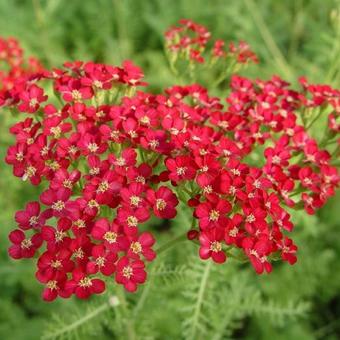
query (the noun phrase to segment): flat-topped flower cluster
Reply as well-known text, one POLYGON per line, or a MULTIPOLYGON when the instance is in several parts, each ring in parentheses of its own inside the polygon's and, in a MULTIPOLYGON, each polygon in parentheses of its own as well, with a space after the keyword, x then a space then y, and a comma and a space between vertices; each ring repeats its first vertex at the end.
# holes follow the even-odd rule
MULTIPOLYGON (((296 262, 297 247, 288 235, 294 228, 288 209, 304 209, 311 215, 333 195, 340 179, 336 166, 332 165, 339 155, 339 139, 340 91, 325 85, 312 85, 302 78, 300 91, 290 89, 289 84, 277 77, 267 81, 249 79, 233 74, 225 99, 210 96, 207 89, 198 84, 171 87, 158 95, 135 89, 145 85, 142 70, 128 60, 119 66, 77 61, 65 63, 63 68, 37 72, 2 92, 2 105, 21 111, 23 119, 9 129, 17 141, 8 150, 6 162, 12 166, 14 175, 44 189, 36 201, 27 203, 25 209, 18 211, 15 216, 18 227, 10 233, 9 255, 15 259, 38 257, 36 277, 44 285, 43 298, 49 302, 58 296, 66 298, 74 294, 81 299, 105 291, 105 277, 111 278, 132 292, 147 279, 145 261, 152 261, 157 255, 153 249, 155 238, 147 228, 149 218, 175 219, 179 203, 191 211, 193 222, 188 228, 187 238, 199 244, 199 257, 223 264, 229 257, 248 259, 258 274, 272 271, 272 261, 280 258, 292 264, 296 262), (310 135, 310 128, 318 116, 329 116, 324 138, 319 142, 310 135)), ((179 45, 167 44, 172 54, 190 47, 191 42, 181 38, 179 45)), ((211 35, 203 26, 186 21, 185 26, 200 31, 203 40, 211 35)), ((183 30, 174 28, 166 34, 167 39, 176 40, 183 30)), ((255 54, 247 52, 248 57, 255 60, 255 54)), ((239 64, 245 59, 237 57, 239 64)))

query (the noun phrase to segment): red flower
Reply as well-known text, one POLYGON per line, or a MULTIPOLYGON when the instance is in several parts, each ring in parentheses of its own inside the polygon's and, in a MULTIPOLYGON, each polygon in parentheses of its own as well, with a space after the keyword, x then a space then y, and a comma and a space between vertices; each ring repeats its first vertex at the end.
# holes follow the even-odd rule
POLYGON ((127 177, 128 177, 130 181, 134 181, 143 184, 145 184, 152 174, 152 167, 145 163, 141 163, 138 167, 129 167, 128 171, 127 172, 127 177))
POLYGON ((70 174, 67 170, 62 168, 56 172, 54 177, 51 181, 50 186, 51 189, 56 190, 63 187, 63 188, 68 189, 72 191, 72 190, 74 186, 79 180, 81 176, 81 172, 77 170, 73 170, 70 174))
POLYGON ((267 224, 266 220, 267 212, 260 207, 259 206, 254 208, 253 208, 249 206, 243 206, 243 210, 245 215, 245 229, 251 234, 255 234, 258 230, 262 230, 266 229, 268 224, 267 224))
POLYGON ((93 91, 91 87, 85 86, 82 85, 79 80, 74 79, 70 79, 68 83, 62 86, 58 86, 58 91, 62 93, 62 96, 65 101, 70 102, 81 102, 85 100, 89 99, 93 97, 93 91))
POLYGON ((63 188, 58 189, 60 190, 55 191, 51 189, 49 189, 43 192, 40 196, 40 201, 47 206, 50 206, 51 208, 52 215, 56 217, 62 217, 67 215, 66 204, 67 203, 69 198, 70 198, 70 190, 63 188))
POLYGON ((131 148, 127 148, 122 152, 120 157, 116 157, 110 153, 109 158, 110 163, 114 165, 116 168, 116 170, 123 169, 127 167, 134 166, 136 163, 136 158, 137 156, 136 151, 131 148))
POLYGON ((142 255, 143 255, 146 260, 151 261, 156 257, 156 253, 150 248, 154 245, 155 241, 151 233, 147 232, 143 232, 138 238, 134 237, 130 239, 130 246, 127 254, 129 258, 140 259, 141 254, 142 255))
POLYGON ((195 169, 193 160, 190 157, 186 156, 179 156, 174 159, 170 159, 172 158, 166 160, 165 164, 169 171, 170 171, 169 178, 175 182, 176 182, 183 180, 190 180, 195 178, 196 174, 196 169, 195 169))
POLYGON ((118 205, 119 201, 118 195, 123 184, 123 178, 113 171, 109 170, 103 174, 99 177, 95 177, 89 181, 84 190, 83 195, 85 198, 90 197, 95 193, 95 198, 98 203, 103 205, 104 204, 108 205, 114 208, 118 205))
POLYGON ((211 196, 207 202, 200 203, 195 210, 195 214, 199 219, 199 224, 201 229, 204 230, 221 227, 226 227, 228 223, 228 219, 226 215, 231 209, 231 204, 227 201, 220 199, 216 196, 211 196))
POLYGON ((312 215, 314 214, 316 209, 322 207, 324 203, 320 198, 320 196, 316 194, 312 195, 308 195, 307 193, 302 193, 301 196, 302 202, 303 200, 305 210, 308 214, 312 215))
POLYGON ((242 245, 252 264, 257 273, 262 274, 264 270, 269 274, 272 270, 272 265, 268 262, 267 257, 271 250, 271 246, 267 239, 258 240, 251 238, 245 238, 242 245))
POLYGON ((20 97, 22 101, 19 105, 18 107, 19 111, 24 112, 33 113, 37 111, 40 105, 40 103, 46 101, 48 97, 49 96, 45 95, 43 89, 34 84, 25 91, 21 92, 20 97))
POLYGON ((57 144, 57 148, 56 152, 59 157, 67 157, 73 160, 78 158, 80 154, 80 151, 78 147, 78 143, 80 138, 80 134, 78 133, 73 133, 72 135, 67 138, 62 138, 58 139, 57 144))
POLYGON ((64 288, 67 278, 66 274, 62 277, 59 277, 55 279, 50 280, 46 282, 43 283, 45 283, 45 287, 43 291, 42 296, 43 300, 50 302, 56 299, 58 295, 62 297, 69 297, 70 294, 65 294, 64 289, 64 288))
POLYGON ((300 169, 298 175, 302 186, 309 189, 314 192, 319 192, 320 179, 318 175, 314 173, 311 167, 305 167, 300 169))
POLYGON ((110 223, 106 218, 102 218, 96 221, 91 232, 92 237, 96 240, 102 241, 105 246, 109 251, 116 252, 124 250, 128 248, 129 244, 128 240, 122 235, 121 231, 121 227, 114 223, 110 223))
POLYGON ((216 229, 201 232, 199 239, 200 245, 199 254, 201 259, 207 259, 211 257, 215 263, 224 263, 226 260, 226 255, 222 248, 222 242, 224 238, 224 230, 220 228, 214 228, 216 229))
POLYGON ((286 146, 284 145, 279 144, 275 149, 273 148, 266 148, 264 154, 267 159, 268 164, 274 164, 280 166, 288 166, 288 162, 290 158, 290 152, 288 151, 286 146))
POLYGON ((174 218, 177 213, 175 208, 179 202, 175 194, 168 188, 162 185, 156 192, 151 189, 147 191, 147 198, 149 202, 153 205, 153 210, 155 215, 160 218, 174 218))
POLYGON ((145 191, 145 187, 146 186, 141 183, 132 183, 127 187, 123 188, 120 190, 120 194, 122 199, 122 205, 132 209, 136 208, 145 207, 145 209, 148 205, 148 203, 143 196, 144 196, 145 191))
POLYGON ((41 228, 44 224, 46 220, 50 217, 48 213, 47 212, 41 213, 40 212, 40 206, 39 202, 30 202, 26 204, 25 210, 23 210, 16 212, 15 217, 16 222, 17 222, 19 227, 24 230, 33 229, 37 229, 41 228))
POLYGON ((89 276, 79 268, 76 268, 72 273, 72 280, 66 282, 64 290, 69 293, 74 293, 77 297, 81 299, 85 299, 94 294, 101 294, 105 289, 105 284, 101 279, 92 278, 89 276))
POLYGON ((82 267, 80 268, 85 268, 89 260, 90 255, 91 257, 91 252, 94 245, 86 234, 82 234, 71 240, 71 242, 69 246, 69 248, 72 253, 73 260, 76 262, 77 266, 82 267))
POLYGON ((92 255, 93 259, 89 262, 87 264, 86 268, 88 273, 92 274, 96 274, 99 270, 103 275, 108 276, 112 275, 115 270, 115 263, 117 259, 117 253, 107 252, 105 246, 103 245, 97 245, 92 248, 92 255))
POLYGON ((119 208, 117 212, 117 216, 115 220, 116 223, 124 227, 124 230, 125 234, 129 235, 133 235, 137 233, 138 229, 138 225, 146 221, 150 218, 150 215, 148 209, 142 207, 142 208, 133 209, 127 208, 122 208, 124 207, 120 208, 119 208))
POLYGON ((51 226, 43 226, 41 232, 42 237, 47 243, 47 249, 52 252, 54 252, 63 248, 67 248, 70 243, 71 239, 68 235, 68 231, 69 231, 72 225, 72 221, 67 218, 60 218, 57 223, 57 227, 55 228, 51 226))
POLYGON ((77 145, 81 150, 83 154, 84 155, 88 155, 92 154, 92 155, 104 153, 107 149, 108 145, 104 142, 101 139, 100 135, 95 135, 88 133, 86 133, 86 134, 82 136, 77 145))
POLYGON ((226 244, 230 245, 233 244, 238 245, 236 246, 241 247, 242 241, 245 236, 245 232, 241 228, 241 226, 244 220, 243 219, 242 215, 238 214, 235 214, 229 222, 225 231, 225 240, 226 244))
POLYGON ((29 238, 25 238, 25 233, 21 230, 18 229, 13 231, 9 234, 9 240, 14 244, 9 247, 8 252, 11 257, 15 259, 30 258, 34 256, 37 249, 39 249, 42 244, 42 238, 40 234, 36 234, 29 238))
POLYGON ((147 275, 144 269, 145 267, 144 263, 139 260, 131 260, 125 256, 118 261, 116 269, 116 274, 115 279, 118 284, 123 284, 126 290, 130 292, 133 292, 137 290, 137 284, 141 284, 145 282, 147 275))
POLYGON ((54 138, 54 139, 58 139, 63 135, 72 130, 72 124, 70 123, 65 123, 62 119, 61 117, 55 116, 54 117, 50 117, 45 119, 43 123, 43 134, 46 136, 50 136, 54 138))
POLYGON ((286 237, 281 241, 277 243, 278 246, 281 250, 281 254, 282 260, 289 262, 292 265, 296 263, 297 259, 296 254, 297 250, 297 246, 295 245, 294 244, 292 240, 286 237))
POLYGON ((144 76, 144 75, 141 69, 133 64, 131 61, 127 60, 123 62, 123 73, 122 80, 128 84, 135 86, 140 85, 146 85, 146 83, 140 81, 144 76))
POLYGON ((107 90, 111 89, 112 85, 113 76, 109 70, 109 69, 105 67, 105 65, 96 64, 92 62, 89 62, 84 65, 84 69, 86 73, 86 77, 81 78, 81 83, 86 86, 91 86, 99 90, 104 89, 102 90, 107 90))
POLYGON ((74 267, 74 263, 70 260, 71 252, 66 249, 62 249, 57 253, 47 251, 40 256, 37 264, 38 270, 36 274, 37 279, 41 282, 44 283, 54 279, 58 279, 64 277, 66 273, 71 272, 74 267))
MULTIPOLYGON (((195 219, 187 235, 189 239, 200 241, 199 257, 221 263, 239 247, 258 273, 272 271, 270 261, 280 254, 283 261, 295 264, 297 246, 284 234, 294 229, 285 207, 304 208, 311 215, 334 195, 340 181, 335 161, 338 154, 331 144, 340 142, 337 138, 340 103, 339 91, 326 85, 313 85, 302 79, 302 91, 294 91, 288 83, 276 76, 268 80, 252 80, 235 75, 231 76, 230 93, 226 99, 209 96, 209 90, 200 85, 173 86, 158 94, 135 91, 135 86, 142 85, 143 71, 128 60, 121 67, 82 61, 66 62, 62 68, 44 72, 35 61, 25 66, 20 47, 13 40, 0 41, 0 56, 10 67, 0 74, 0 105, 24 112, 23 119, 9 128, 15 142, 7 151, 6 162, 12 166, 14 176, 35 185, 44 184, 39 202, 30 202, 14 216, 19 228, 8 235, 12 243, 8 251, 12 258, 32 257, 45 240, 47 245, 37 263, 37 279, 44 284, 43 298, 49 302, 58 296, 67 298, 74 293, 82 299, 106 289, 104 283, 91 275, 115 275, 116 282, 124 285, 127 290, 133 291, 147 278, 143 261, 152 261, 156 255, 152 248, 156 239, 148 232, 139 233, 139 226, 150 218, 150 209, 159 218, 175 218, 179 197, 185 202, 195 219), (300 126, 299 114, 314 107, 316 112, 324 108, 328 113, 328 133, 322 141, 313 139, 308 130, 314 119, 300 126), (254 154, 259 145, 264 145, 264 162, 254 154), (55 96, 41 108, 47 99, 41 83, 55 96), (41 209, 40 202, 48 208, 41 209)), ((166 34, 166 46, 177 68, 180 64, 205 63, 212 57, 216 74, 231 61, 240 64, 258 60, 246 43, 232 44, 224 51, 224 42, 218 39, 208 44, 211 35, 205 27, 190 20, 181 20, 179 27, 171 28, 166 34)))

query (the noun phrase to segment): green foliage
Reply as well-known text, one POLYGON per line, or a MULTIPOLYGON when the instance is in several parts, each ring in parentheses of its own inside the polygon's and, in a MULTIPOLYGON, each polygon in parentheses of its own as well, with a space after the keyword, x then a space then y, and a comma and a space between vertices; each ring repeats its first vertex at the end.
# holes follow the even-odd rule
POLYGON ((304 316, 308 308, 308 303, 302 301, 298 302, 291 300, 285 303, 278 303, 273 300, 266 301, 266 299, 256 287, 252 286, 250 280, 248 273, 235 270, 235 267, 214 266, 210 262, 206 263, 202 262, 197 262, 192 268, 191 275, 193 282, 184 292, 186 299, 186 306, 182 309, 185 313, 183 325, 183 333, 186 339, 224 339, 231 336, 233 331, 238 328, 242 327, 242 321, 248 316, 257 316, 261 319, 269 320, 276 325, 283 326, 287 320, 304 316))
POLYGON ((80 308, 69 311, 64 315, 57 314, 53 315, 42 337, 43 340, 58 339, 80 339, 85 336, 88 335, 94 336, 100 334, 102 325, 101 319, 103 318, 109 309, 114 307, 114 304, 106 301, 99 305, 91 305, 91 303, 87 303, 85 308, 80 308))
MULTIPOLYGON (((1 111, 0 142, 0 243, 0 339, 10 340, 63 339, 194 339, 226 339, 230 338, 261 339, 337 339, 340 333, 340 271, 339 194, 314 217, 292 212, 296 226, 294 233, 299 249, 299 259, 297 265, 275 264, 273 274, 259 277, 248 267, 229 259, 227 264, 220 266, 200 261, 197 255, 198 248, 194 243, 184 242, 160 256, 149 267, 149 282, 136 295, 126 295, 110 281, 106 283, 111 289, 104 295, 82 303, 74 300, 58 301, 48 305, 40 300, 41 287, 34 278, 35 268, 31 261, 15 262, 8 259, 6 249, 8 245, 7 234, 14 226, 13 216, 15 211, 23 208, 25 202, 36 197, 36 189, 11 176, 11 170, 3 162, 7 146, 13 141, 7 129, 16 119, 1 111)), ((95 1, 73 0, 1 0, 0 5, 0 35, 18 37, 27 53, 36 55, 49 65, 59 65, 66 60, 78 59, 103 61, 114 64, 128 57, 143 67, 153 90, 172 84, 176 81, 168 69, 162 48, 162 35, 166 28, 181 18, 191 18, 209 27, 214 36, 229 40, 247 40, 259 56, 260 64, 247 70, 247 75, 268 77, 275 73, 295 82, 298 76, 305 75, 314 82, 328 82, 336 86, 340 85, 340 3, 336 0, 288 0, 284 1, 264 0, 213 0, 153 0, 145 1, 123 0, 99 0, 95 1)), ((192 222, 185 208, 181 208, 175 222, 165 227, 155 223, 150 225, 160 245, 188 229, 192 222)))

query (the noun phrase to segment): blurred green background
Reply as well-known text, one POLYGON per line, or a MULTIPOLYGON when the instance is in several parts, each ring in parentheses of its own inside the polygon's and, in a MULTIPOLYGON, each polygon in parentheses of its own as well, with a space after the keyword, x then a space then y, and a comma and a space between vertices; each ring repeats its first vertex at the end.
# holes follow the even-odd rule
MULTIPOLYGON (((12 340, 66 337, 84 339, 129 339, 134 336, 138 339, 224 339, 231 338, 256 339, 340 339, 340 240, 339 195, 333 199, 315 216, 295 213, 293 217, 296 227, 293 233, 300 250, 298 263, 292 267, 287 264, 277 264, 270 276, 258 276, 246 267, 237 264, 231 260, 224 266, 210 268, 192 255, 198 250, 189 244, 179 247, 160 257, 152 272, 150 287, 127 299, 128 304, 111 308, 107 303, 109 297, 117 294, 113 291, 102 297, 96 297, 91 302, 59 301, 49 304, 42 302, 40 297, 41 287, 34 279, 34 266, 32 261, 13 262, 7 258, 8 232, 14 228, 13 217, 16 210, 22 209, 27 201, 36 199, 37 191, 11 175, 11 170, 3 161, 7 146, 13 142, 7 128, 15 121, 7 112, 0 113, 0 226, 0 339, 12 340), (200 293, 202 278, 209 270, 209 278, 204 287, 204 295, 200 293)), ((214 37, 227 40, 246 40, 260 57, 260 64, 249 68, 245 73, 250 76, 267 78, 276 73, 295 84, 297 76, 306 75, 312 82, 324 82, 340 87, 340 2, 335 0, 229 0, 0 0, 0 34, 5 37, 12 36, 18 38, 28 55, 36 55, 47 66, 59 66, 66 60, 92 60, 114 64, 130 58, 143 68, 153 91, 176 82, 168 69, 162 46, 162 35, 168 26, 174 24, 181 18, 190 18, 209 27, 214 37)), ((152 226, 160 243, 173 235, 179 234, 187 228, 189 222, 185 221, 185 212, 180 212, 178 221, 164 229, 156 225, 152 226)))

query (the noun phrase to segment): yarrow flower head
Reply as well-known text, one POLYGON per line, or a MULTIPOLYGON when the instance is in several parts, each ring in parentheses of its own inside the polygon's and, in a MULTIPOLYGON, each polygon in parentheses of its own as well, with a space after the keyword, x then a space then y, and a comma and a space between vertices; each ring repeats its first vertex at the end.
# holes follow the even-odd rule
MULTIPOLYGON (((301 90, 293 90, 288 83, 275 76, 269 80, 253 80, 230 73, 230 89, 225 98, 211 97, 208 89, 198 84, 172 86, 157 95, 135 88, 145 86, 142 69, 127 60, 120 66, 77 61, 64 63, 63 67, 18 78, 1 95, 0 105, 18 111, 22 119, 11 127, 10 131, 16 142, 8 148, 6 162, 13 167, 13 175, 35 186, 43 185, 40 196, 15 214, 17 228, 10 233, 9 255, 15 259, 38 257, 36 278, 44 285, 43 298, 47 301, 74 295, 81 299, 102 293, 106 287, 104 278, 111 277, 128 291, 133 292, 147 280, 147 263, 157 258, 156 238, 150 231, 151 218, 176 219, 178 209, 189 210, 192 224, 188 226, 188 239, 199 246, 197 253, 202 260, 224 263, 230 257, 248 260, 258 274, 273 271, 273 260, 279 258, 291 264, 296 262, 297 247, 289 236, 294 227, 288 208, 303 209, 310 215, 325 204, 338 187, 340 179, 334 160, 340 154, 337 121, 339 115, 340 91, 324 85, 311 85, 304 78, 301 90), (314 137, 311 130, 315 117, 305 117, 306 108, 315 115, 320 112, 328 117, 328 124, 324 138, 320 141, 314 137), (254 164, 251 160, 254 153, 262 160, 254 164), (44 90, 52 85, 53 94, 44 90)), ((183 20, 179 27, 171 28, 166 34, 166 47, 173 67, 180 57, 191 63, 205 65, 210 34, 206 28, 189 20, 183 20)), ((258 61, 246 43, 233 44, 225 51, 223 41, 217 40, 210 52, 222 68, 233 59, 235 66, 258 61)))

